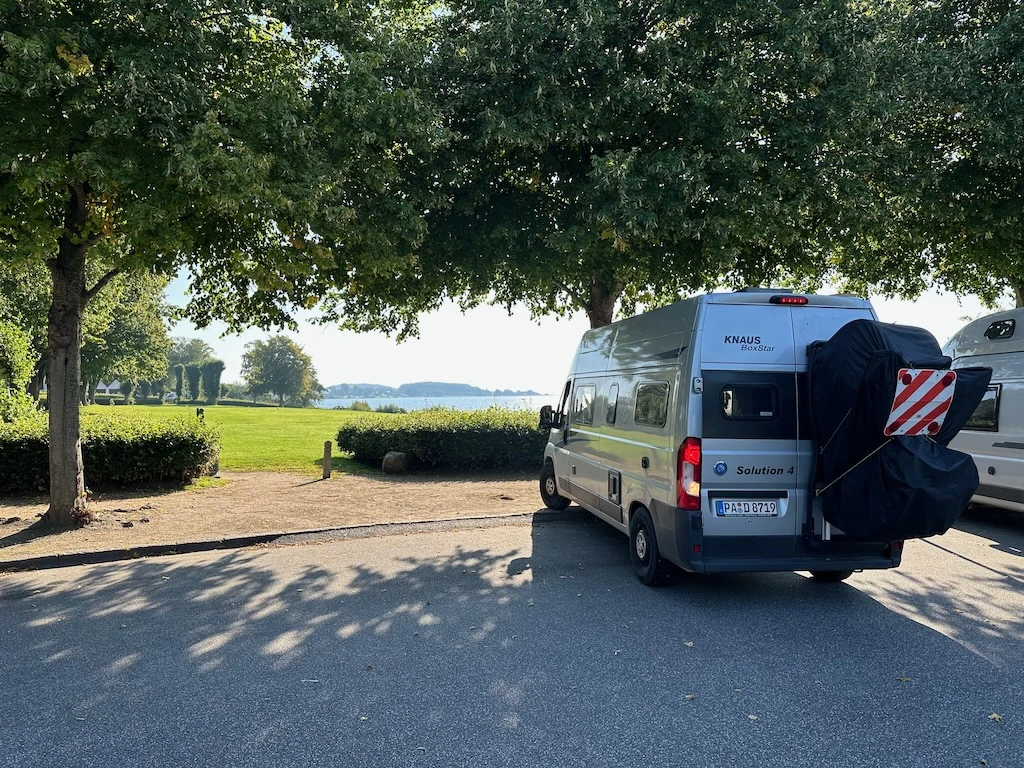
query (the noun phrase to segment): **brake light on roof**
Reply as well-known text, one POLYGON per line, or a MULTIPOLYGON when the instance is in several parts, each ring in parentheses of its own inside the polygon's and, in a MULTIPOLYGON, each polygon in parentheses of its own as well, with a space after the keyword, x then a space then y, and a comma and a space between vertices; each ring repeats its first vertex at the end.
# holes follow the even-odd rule
POLYGON ((687 437, 679 449, 678 455, 677 478, 677 506, 682 509, 691 510, 697 510, 701 509, 700 488, 701 466, 701 442, 699 438, 687 437))
POLYGON ((770 303, 784 305, 808 305, 808 299, 804 296, 782 295, 775 295, 770 298, 770 303))

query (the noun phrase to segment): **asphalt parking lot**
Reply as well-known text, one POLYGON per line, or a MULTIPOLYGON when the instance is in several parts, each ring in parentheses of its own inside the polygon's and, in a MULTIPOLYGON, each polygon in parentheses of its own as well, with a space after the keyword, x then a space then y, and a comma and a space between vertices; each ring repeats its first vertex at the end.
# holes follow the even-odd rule
POLYGON ((1024 517, 980 509, 943 537, 909 544, 900 570, 857 574, 844 584, 814 584, 804 573, 682 576, 667 588, 648 589, 631 576, 625 537, 584 515, 560 523, 423 526, 395 535, 77 567, 0 577, 0 635, 3 639, 0 766, 106 766, 677 766, 1024 766, 1024 517))

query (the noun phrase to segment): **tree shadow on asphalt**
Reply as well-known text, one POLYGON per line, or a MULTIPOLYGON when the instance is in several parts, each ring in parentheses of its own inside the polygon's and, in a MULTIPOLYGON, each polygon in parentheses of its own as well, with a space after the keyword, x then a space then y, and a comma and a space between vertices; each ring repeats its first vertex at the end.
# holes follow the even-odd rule
MULTIPOLYGON (((994 625, 955 611, 962 602, 936 584, 920 585, 911 572, 885 586, 885 595, 866 593, 858 583, 822 585, 796 574, 680 575, 665 589, 645 588, 632 575, 625 536, 583 512, 556 523, 537 515, 531 530, 531 548, 500 551, 474 546, 473 531, 454 534, 446 552, 402 554, 414 537, 392 536, 327 547, 253 549, 214 556, 158 558, 49 573, 6 576, 0 583, 0 633, 6 633, 5 668, 37 671, 9 675, 1 697, 10 728, 29 728, 34 710, 45 707, 56 681, 71 679, 79 692, 69 719, 171 702, 186 713, 195 700, 226 696, 216 728, 250 735, 253 748, 269 749, 266 733, 299 729, 306 720, 333 723, 336 737, 357 741, 387 718, 389 733, 449 733, 455 726, 468 736, 466 754, 451 755, 451 766, 477 760, 472 735, 482 731, 555 733, 582 756, 618 756, 619 764, 641 764, 658 756, 615 735, 611 725, 628 702, 644 701, 645 710, 677 713, 683 691, 695 690, 714 702, 718 718, 737 717, 737 727, 750 727, 745 713, 775 709, 782 680, 806 691, 802 707, 829 707, 827 696, 841 696, 874 707, 909 695, 898 679, 920 660, 943 660, 935 675, 952 688, 980 679, 972 657, 979 655, 998 667, 1023 664, 1024 617, 1005 617, 994 625), (611 699, 607 727, 586 730, 584 742, 556 726, 611 699), (246 685, 247 708, 231 708, 231 686, 246 685), (343 547, 348 562, 329 562, 343 547), (544 696, 556 704, 551 713, 541 705, 544 696)), ((141 733, 119 738, 165 745, 167 764, 175 764, 182 723, 154 718, 141 733)), ((972 576, 974 598, 1006 580, 993 574, 972 576)), ((860 713, 881 727, 888 716, 883 706, 860 713)), ((984 708, 982 692, 964 691, 964 704, 984 708)), ((822 719, 806 726, 827 735, 835 725, 822 719)), ((240 737, 231 756, 240 760, 248 742, 240 737)), ((532 743, 516 741, 528 765, 532 743)), ((367 747, 390 737, 375 732, 367 747)))
MULTIPOLYGON (((984 505, 972 504, 963 513, 955 525, 957 529, 989 540, 992 548, 1024 559, 1024 513, 984 505)), ((1024 562, 1016 572, 1024 578, 1024 562)))

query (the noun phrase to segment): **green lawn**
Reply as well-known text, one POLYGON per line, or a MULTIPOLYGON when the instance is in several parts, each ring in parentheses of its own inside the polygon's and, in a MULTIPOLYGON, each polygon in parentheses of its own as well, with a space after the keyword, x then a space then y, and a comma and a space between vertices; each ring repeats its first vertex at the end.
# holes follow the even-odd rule
MULTIPOLYGON (((222 447, 220 467, 225 470, 246 471, 260 470, 275 471, 285 470, 316 474, 321 471, 324 441, 335 441, 339 425, 357 415, 351 411, 286 408, 254 408, 230 406, 203 406, 207 423, 218 427, 221 433, 222 447)), ((137 413, 156 418, 183 416, 195 417, 195 406, 165 404, 148 406, 89 406, 82 410, 87 413, 109 413, 112 409, 120 413, 137 413)), ((333 464, 335 471, 366 471, 365 467, 345 458, 339 458, 335 446, 333 464)), ((387 414, 379 414, 378 418, 388 418, 387 414)))

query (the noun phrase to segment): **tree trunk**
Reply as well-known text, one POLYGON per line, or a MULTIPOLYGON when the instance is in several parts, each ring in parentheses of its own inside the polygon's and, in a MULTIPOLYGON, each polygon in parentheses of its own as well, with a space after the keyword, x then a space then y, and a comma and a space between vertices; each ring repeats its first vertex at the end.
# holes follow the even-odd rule
POLYGON ((625 287, 621 281, 613 280, 610 284, 595 277, 591 282, 590 294, 584 308, 588 316, 592 329, 608 325, 613 321, 615 306, 625 287))
POLYGON ((60 237, 57 255, 49 264, 53 280, 52 301, 48 316, 48 339, 49 369, 48 382, 50 501, 48 520, 53 527, 66 528, 81 525, 88 521, 80 433, 79 395, 81 386, 82 317, 86 299, 86 244, 80 241, 87 215, 86 195, 82 186, 72 188, 66 215, 64 234, 60 237))
POLYGON ((45 359, 37 364, 32 378, 29 383, 28 390, 29 394, 38 402, 40 399, 45 377, 45 359))
POLYGON ((1024 282, 1016 280, 1011 280, 1011 287, 1013 291, 1015 303, 1015 307, 1018 308, 1024 307, 1024 282))

